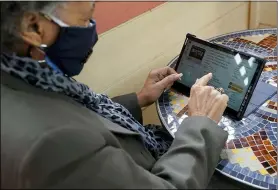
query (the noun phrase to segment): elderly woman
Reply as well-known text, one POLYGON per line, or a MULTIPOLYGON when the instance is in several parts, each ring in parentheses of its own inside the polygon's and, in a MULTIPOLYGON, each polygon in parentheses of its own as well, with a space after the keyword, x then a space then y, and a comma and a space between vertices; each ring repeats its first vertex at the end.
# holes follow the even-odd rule
POLYGON ((228 98, 212 88, 206 85, 213 75, 209 74, 198 80, 192 88, 189 104, 189 117, 182 123, 173 140, 168 133, 161 128, 154 126, 142 127, 142 119, 141 108, 151 104, 160 96, 164 89, 172 85, 174 81, 179 79, 181 75, 167 67, 151 71, 141 92, 110 99, 104 95, 95 93, 86 85, 75 81, 72 77, 79 74, 97 41, 96 24, 92 18, 94 7, 93 2, 33 2, 1 2, 1 139, 1 188, 74 188, 78 189, 89 188, 159 188, 163 189, 174 188, 182 189, 189 188, 205 188, 210 180, 218 161, 221 150, 228 135, 217 125, 226 107, 228 98))

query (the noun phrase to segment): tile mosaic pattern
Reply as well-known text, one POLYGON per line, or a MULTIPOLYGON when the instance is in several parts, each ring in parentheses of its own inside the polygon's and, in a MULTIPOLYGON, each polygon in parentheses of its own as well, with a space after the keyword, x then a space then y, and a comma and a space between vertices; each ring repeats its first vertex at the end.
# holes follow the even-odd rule
MULTIPOLYGON (((258 109, 247 117, 239 121, 234 121, 224 116, 219 125, 230 134, 221 155, 222 160, 219 163, 216 169, 221 172, 243 183, 262 189, 275 189, 278 184, 277 175, 277 95, 275 95, 267 101, 258 109)), ((268 60, 260 79, 261 81, 277 87, 277 41, 276 28, 272 29, 268 29, 250 30, 227 34, 210 39, 210 41, 259 56, 268 60), (263 36, 262 40, 258 41, 252 41, 252 37, 257 38, 263 36)), ((187 116, 187 105, 186 107, 187 97, 172 90, 164 92, 157 103, 157 107, 161 120, 164 125, 173 136, 180 124, 187 116)), ((175 63, 174 59, 169 65, 173 67, 175 63)))
POLYGON ((266 48, 270 48, 272 49, 276 47, 277 45, 277 36, 276 34, 273 34, 269 35, 269 36, 265 38, 256 45, 266 48))

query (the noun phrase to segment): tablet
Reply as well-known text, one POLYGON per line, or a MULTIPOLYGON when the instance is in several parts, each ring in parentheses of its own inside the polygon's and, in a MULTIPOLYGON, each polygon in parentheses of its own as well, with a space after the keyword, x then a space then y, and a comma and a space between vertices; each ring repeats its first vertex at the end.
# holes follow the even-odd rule
POLYGON ((263 69, 266 62, 263 58, 256 57, 256 56, 235 50, 221 45, 208 42, 197 38, 193 35, 187 34, 184 44, 176 64, 175 70, 179 73, 183 74, 181 80, 174 83, 173 88, 187 96, 190 94, 190 89, 197 79, 211 72, 213 74, 213 78, 209 81, 208 85, 218 88, 223 88, 229 97, 228 105, 224 113, 234 119, 238 120, 242 119, 252 95, 263 69))

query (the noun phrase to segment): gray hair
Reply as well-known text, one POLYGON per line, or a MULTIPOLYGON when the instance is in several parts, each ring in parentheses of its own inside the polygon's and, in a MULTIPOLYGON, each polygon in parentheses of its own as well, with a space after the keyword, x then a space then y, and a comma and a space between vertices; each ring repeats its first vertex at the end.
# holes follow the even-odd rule
POLYGON ((29 12, 42 12, 48 14, 55 15, 57 6, 59 4, 61 4, 61 2, 48 1, 12 1, 8 2, 1 2, 1 52, 3 49, 12 50, 16 47, 14 46, 24 42, 20 39, 19 32, 21 23, 24 13, 29 12))

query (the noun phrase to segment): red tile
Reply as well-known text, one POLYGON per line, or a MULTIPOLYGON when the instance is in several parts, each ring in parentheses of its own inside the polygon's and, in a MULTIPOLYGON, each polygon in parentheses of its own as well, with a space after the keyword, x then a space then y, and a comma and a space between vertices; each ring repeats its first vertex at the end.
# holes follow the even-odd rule
MULTIPOLYGON (((273 70, 277 70, 277 64, 273 65, 275 64, 270 65, 271 68, 273 68, 273 70)), ((277 56, 276 57, 277 59, 277 56)))
POLYGON ((258 146, 259 150, 265 150, 265 146, 264 145, 260 145, 258 146))
POLYGON ((275 106, 269 105, 268 108, 273 109, 274 107, 275 106))
POLYGON ((265 167, 263 168, 266 168, 270 167, 270 164, 267 162, 262 162, 264 163, 260 163, 265 167))
POLYGON ((256 140, 257 145, 263 144, 263 141, 261 140, 256 140))
POLYGON ((265 150, 263 150, 260 152, 264 155, 268 154, 269 153, 265 150))
POLYGON ((257 146, 254 146, 250 148, 254 151, 258 151, 259 150, 257 146))
POLYGON ((274 151, 269 152, 270 155, 274 157, 275 156, 277 156, 277 153, 274 151))
POLYGON ((258 157, 258 159, 260 162, 264 162, 265 160, 266 159, 262 156, 258 157))
POLYGON ((257 144, 253 141, 249 141, 249 145, 251 146, 255 146, 257 144))
POLYGON ((259 136, 254 136, 255 141, 260 141, 261 139, 261 137, 259 136))
POLYGON ((188 110, 188 106, 187 105, 177 114, 177 118, 178 116, 179 118, 183 116, 188 110))
POLYGON ((269 151, 273 151, 275 149, 271 146, 266 146, 266 149, 269 151))
POLYGON ((252 136, 248 136, 247 139, 249 141, 253 141, 254 140, 252 136))
POLYGON ((273 160, 270 160, 268 161, 271 166, 274 166, 278 163, 276 161, 272 159, 273 160))
POLYGON ((271 35, 265 38, 256 44, 259 46, 267 48, 275 48, 277 45, 277 36, 275 35, 271 35))
POLYGON ((271 145, 271 144, 269 140, 265 140, 263 141, 265 145, 271 145))
POLYGON ((257 157, 263 155, 259 152, 261 151, 257 151, 253 153, 257 156, 257 157))
POLYGON ((252 135, 254 136, 259 136, 259 132, 257 132, 252 135))
POLYGON ((270 100, 268 104, 271 105, 275 105, 275 102, 271 101, 270 100))
POLYGON ((242 142, 242 146, 245 147, 249 147, 249 146, 248 142, 242 142))
MULTIPOLYGON (((243 39, 239 38, 235 38, 231 41, 237 42, 241 42, 247 44, 252 44, 257 45, 255 42, 243 39)), ((261 43, 263 44, 266 42, 264 41, 261 43)))
POLYGON ((267 155, 264 155, 266 161, 267 160, 271 160, 272 158, 269 154, 265 154, 267 155))
POLYGON ((274 174, 275 172, 276 171, 272 168, 267 168, 269 169, 265 169, 267 170, 269 174, 274 174))
POLYGON ((247 142, 247 139, 245 138, 240 138, 241 144, 243 142, 247 142))
POLYGON ((228 149, 235 149, 235 144, 234 146, 233 142, 229 142, 227 145, 228 149))

